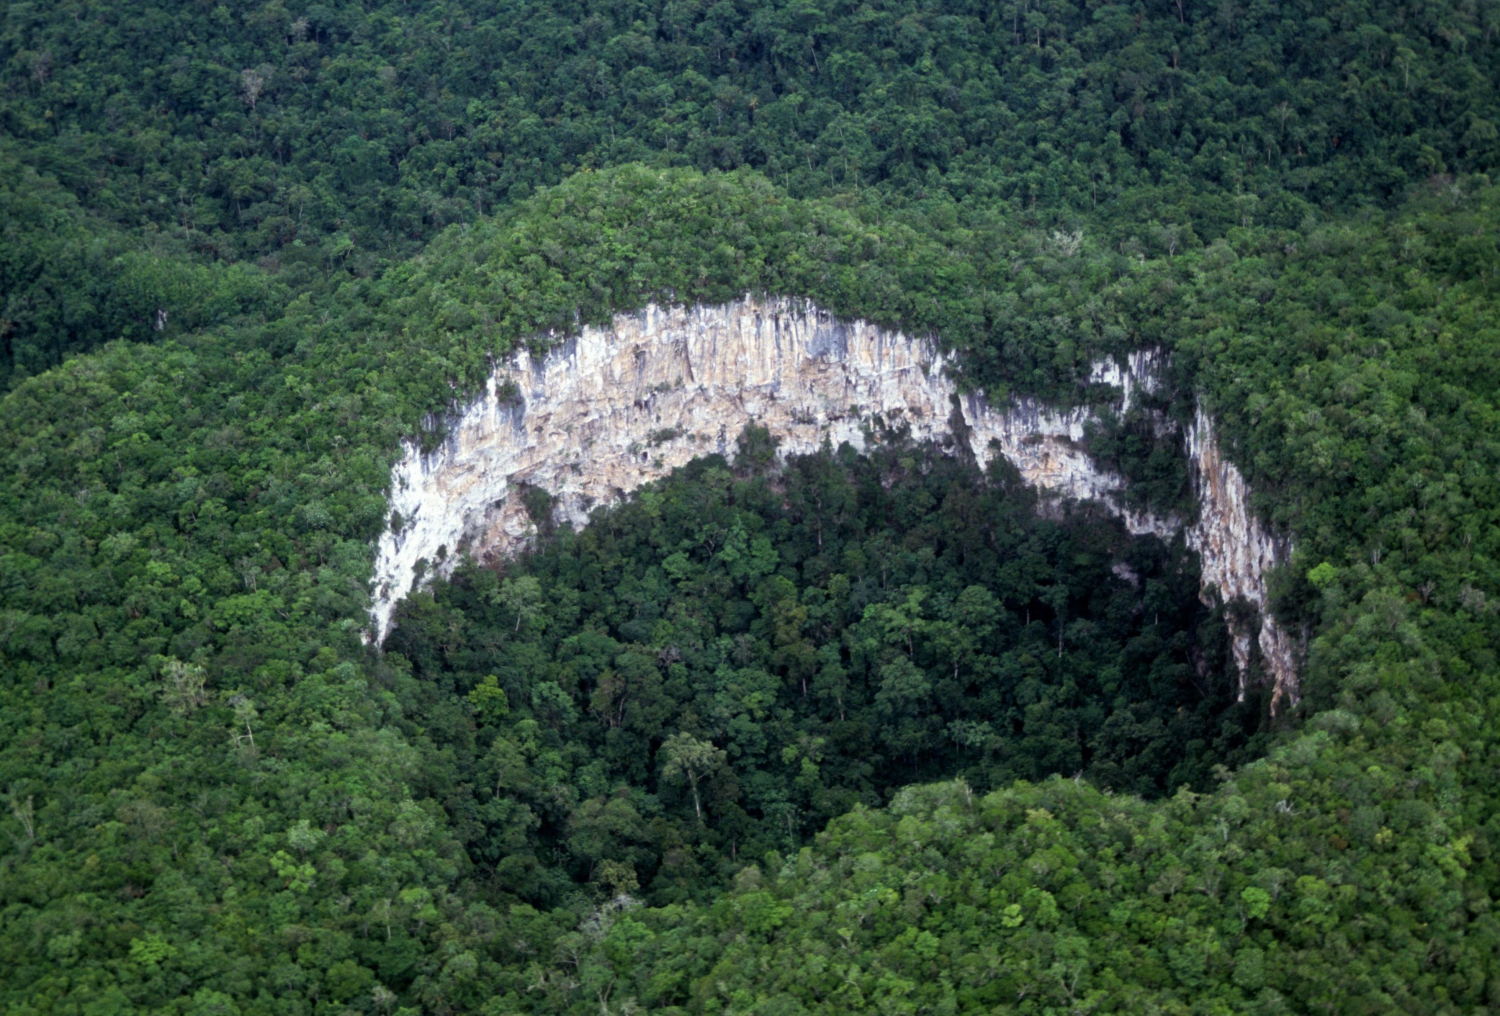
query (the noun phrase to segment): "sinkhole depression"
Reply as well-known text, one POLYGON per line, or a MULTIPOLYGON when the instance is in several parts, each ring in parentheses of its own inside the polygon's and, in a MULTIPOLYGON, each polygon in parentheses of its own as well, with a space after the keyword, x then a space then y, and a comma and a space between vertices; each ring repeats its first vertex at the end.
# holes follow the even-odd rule
MULTIPOLYGON (((385 641, 400 599, 434 576, 446 576, 464 555, 487 561, 512 555, 535 539, 535 525, 521 494, 530 489, 546 490, 555 522, 581 528, 591 514, 702 455, 728 453, 747 423, 766 427, 783 457, 847 443, 860 450, 881 430, 899 426, 909 438, 968 453, 981 469, 999 455, 1045 496, 1042 503, 1093 502, 1119 517, 1130 534, 1183 539, 1199 558, 1203 601, 1223 608, 1242 699, 1253 663, 1269 683, 1273 712, 1298 701, 1297 643, 1268 610, 1267 574, 1291 552, 1250 510, 1248 483, 1221 450, 1213 420, 1200 404, 1186 426, 1162 416, 1156 426, 1180 430, 1197 511, 1192 521, 1127 506, 1124 477, 1094 462, 1084 438, 1100 411, 1088 405, 1063 409, 1022 397, 992 406, 981 393, 960 393, 935 342, 856 320, 843 320, 802 299, 748 297, 719 306, 657 306, 618 315, 606 327, 586 327, 539 359, 522 350, 496 367, 483 394, 448 422, 444 442, 429 452, 409 442, 392 475, 391 524, 379 539, 371 629, 374 642, 385 641)), ((1165 353, 1147 350, 1093 364, 1090 381, 1112 391, 1112 410, 1123 413, 1165 384, 1165 353)))

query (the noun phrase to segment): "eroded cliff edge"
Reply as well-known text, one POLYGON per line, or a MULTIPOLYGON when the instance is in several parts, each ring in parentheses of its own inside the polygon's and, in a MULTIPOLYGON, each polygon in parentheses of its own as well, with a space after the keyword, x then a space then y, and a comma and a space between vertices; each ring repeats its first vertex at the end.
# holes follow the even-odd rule
MULTIPOLYGON (((802 300, 748 298, 718 307, 657 307, 618 316, 608 328, 587 328, 540 360, 522 352, 496 369, 482 395, 452 425, 445 444, 427 454, 410 445, 392 475, 393 524, 379 540, 372 622, 377 642, 388 632, 396 603, 427 575, 447 572, 462 553, 504 557, 529 541, 535 530, 518 491, 533 486, 551 494, 556 520, 582 526, 592 511, 708 452, 728 453, 745 424, 756 421, 778 438, 782 455, 811 453, 827 442, 864 448, 872 427, 905 423, 912 438, 954 447, 962 439, 982 468, 998 453, 1013 463, 1027 482, 1060 498, 1100 501, 1121 517, 1131 533, 1170 537, 1183 528, 1181 521, 1128 511, 1123 502, 1124 478, 1097 466, 1080 445, 1093 414, 1087 407, 1061 410, 1023 399, 1000 411, 977 395, 959 395, 932 343, 861 322, 840 320, 802 300)), ((1267 612, 1266 575, 1288 552, 1252 515, 1245 478, 1221 453, 1212 421, 1201 409, 1186 434, 1191 477, 1201 510, 1184 537, 1201 556, 1204 597, 1248 603, 1255 617, 1227 616, 1242 684, 1256 643, 1274 684, 1273 705, 1298 699, 1294 643, 1267 612)), ((1093 380, 1117 388, 1120 409, 1161 382, 1161 355, 1140 351, 1123 364, 1107 361, 1095 365, 1093 380)))

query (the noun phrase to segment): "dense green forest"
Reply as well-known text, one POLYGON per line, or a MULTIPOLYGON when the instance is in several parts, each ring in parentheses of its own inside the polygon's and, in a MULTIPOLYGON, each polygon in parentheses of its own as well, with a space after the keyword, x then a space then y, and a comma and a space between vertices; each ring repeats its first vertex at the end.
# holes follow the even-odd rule
POLYGON ((1109 3, 1025 0, 1008 3, 579 3, 381 2, 182 4, 65 1, 8 4, 0 33, 0 150, 7 236, 4 372, 34 373, 69 352, 124 333, 136 339, 149 297, 189 328, 258 304, 252 279, 217 289, 211 308, 202 288, 139 271, 112 315, 97 306, 99 282, 86 275, 60 287, 55 275, 108 263, 110 233, 123 228, 190 263, 247 262, 302 288, 330 273, 369 275, 418 250, 446 226, 475 220, 577 171, 636 161, 705 171, 753 168, 796 197, 831 196, 906 209, 942 233, 973 217, 1090 228, 1129 248, 1169 252, 1253 223, 1295 228, 1310 210, 1385 204, 1434 174, 1486 172, 1500 153, 1498 6, 1487 0, 1412 6, 1399 3, 1109 3), (81 230, 93 243, 52 252, 65 229, 81 230), (62 321, 52 307, 77 301, 90 308, 62 321))
MULTIPOLYGON (((0 1001, 20 1014, 604 1013, 1483 1012, 1500 1005, 1500 664, 1500 215, 1499 8, 1485 3, 841 4, 134 3, 11 3, 0 31, 0 852, 0 1001), (837 313, 934 335, 955 354, 960 385, 1072 404, 1101 402, 1088 363, 1148 346, 1173 352, 1169 417, 1210 409, 1266 520, 1297 547, 1274 581, 1277 619, 1307 636, 1300 707, 1272 716, 1260 693, 1236 703, 1222 612, 1199 601, 1197 562, 1180 543, 1134 538, 1087 504, 1043 514, 1017 477, 884 432, 864 457, 847 448, 786 460, 752 427, 731 457, 702 459, 498 568, 468 564, 404 602, 384 647, 366 644, 374 539, 388 523, 388 474, 404 437, 430 444, 499 355, 656 300, 723 301, 747 292, 807 296, 837 313)), ((1181 447, 1131 416, 1088 436, 1143 504, 1191 512, 1181 447)))
POLYGON ((1103 787, 1154 797, 1182 786, 1210 788, 1213 766, 1253 758, 1260 704, 1235 704, 1222 622, 1197 600, 1197 571, 1182 551, 1152 540, 1136 547, 1101 519, 1040 520, 1035 495, 1012 476, 983 487, 972 470, 893 440, 871 456, 822 454, 794 460, 772 477, 768 434, 750 430, 734 463, 703 459, 628 505, 538 553, 516 577, 474 567, 459 574, 436 601, 410 600, 386 646, 409 659, 423 696, 416 716, 446 763, 426 774, 476 859, 493 867, 496 884, 524 899, 553 901, 604 870, 661 903, 691 898, 767 850, 794 847, 855 804, 880 805, 903 784, 956 776, 978 791, 1057 773, 1081 774, 1103 787), (547 873, 538 858, 563 854, 547 873))

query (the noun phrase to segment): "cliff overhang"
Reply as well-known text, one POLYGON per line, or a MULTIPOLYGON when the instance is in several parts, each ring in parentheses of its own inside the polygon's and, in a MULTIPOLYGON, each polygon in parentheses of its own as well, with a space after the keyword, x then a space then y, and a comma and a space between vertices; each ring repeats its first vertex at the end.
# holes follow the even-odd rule
MULTIPOLYGON (((590 513, 706 453, 728 453, 745 425, 756 422, 778 438, 781 455, 807 454, 846 442, 862 450, 877 428, 904 425, 913 440, 965 446, 982 469, 998 454, 1012 463, 1026 482, 1056 499, 1099 502, 1120 517, 1131 534, 1172 538, 1180 531, 1201 560, 1202 596, 1210 605, 1247 604, 1252 610, 1226 610, 1242 697, 1257 649, 1272 688, 1273 711, 1298 699, 1295 646, 1268 610, 1267 576, 1290 552, 1251 512, 1249 484, 1222 452, 1212 419, 1199 405, 1184 440, 1198 512, 1194 523, 1127 508, 1124 477, 1096 464, 1084 447, 1085 430, 1098 416, 1090 407, 1060 408, 1024 398, 996 408, 980 394, 959 394, 945 358, 932 342, 861 322, 840 319, 803 300, 747 298, 720 306, 648 307, 571 337, 540 360, 523 351, 497 367, 481 396, 452 421, 443 444, 428 453, 409 443, 391 478, 392 525, 378 540, 372 632, 377 643, 388 633, 398 600, 435 574, 447 574, 463 553, 490 559, 510 555, 535 537, 535 525, 521 492, 537 487, 549 494, 554 521, 582 527, 590 513)), ((1119 411, 1163 384, 1165 356, 1157 350, 1094 364, 1091 381, 1116 389, 1119 411)))

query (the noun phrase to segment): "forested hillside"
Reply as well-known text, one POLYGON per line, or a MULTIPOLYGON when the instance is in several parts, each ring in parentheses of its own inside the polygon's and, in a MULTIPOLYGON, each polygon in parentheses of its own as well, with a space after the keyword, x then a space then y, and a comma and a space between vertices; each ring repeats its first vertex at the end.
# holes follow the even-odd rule
MULTIPOLYGON (((94 238, 118 226, 201 261, 250 261, 300 287, 327 276, 376 274, 454 223, 470 223, 574 172, 634 161, 706 171, 753 168, 795 197, 824 196, 907 210, 941 233, 978 216, 1101 232, 1113 247, 1168 254, 1252 224, 1297 227, 1310 211, 1388 204, 1431 175, 1487 171, 1500 153, 1496 6, 1487 0, 1414 6, 1391 2, 1117 4, 1024 0, 1008 3, 585 3, 380 2, 181 4, 66 0, 8 5, 0 33, 0 167, 13 159, 76 198, 94 238)), ((97 302, 97 284, 81 278, 33 301, 25 297, 35 266, 5 278, 8 359, 28 374, 129 327, 123 320, 58 322, 44 309, 51 303, 97 302)), ((5 216, 9 247, 58 212, 27 183, 5 216)), ((206 323, 200 297, 155 296, 187 326, 206 323)))
MULTIPOLYGON (((11 4, 0 40, 0 288, 0 794, 0 1001, 19 1014, 603 1013, 1482 1012, 1499 1005, 1500 425, 1500 190, 1493 185, 1500 10, 1484 5, 1173 3, 875 5, 11 4), (491 568, 469 563, 407 599, 384 646, 366 644, 373 551, 402 438, 430 446, 497 357, 654 301, 721 302, 748 292, 808 297, 834 312, 937 337, 966 388, 1104 405, 1089 363, 1150 346, 1173 354, 1165 418, 1211 411, 1266 520, 1297 548, 1274 582, 1277 619, 1306 638, 1300 705, 1272 716, 1258 687, 1237 703, 1221 610, 1198 600, 1196 560, 1180 542, 1135 538, 1087 504, 1046 512, 1003 463, 987 472, 889 431, 863 457, 846 448, 781 462, 762 430, 597 514, 582 531, 549 529, 545 491, 527 495, 542 534, 533 552, 491 568)), ((1087 435, 1091 452, 1130 478, 1135 503, 1191 512, 1180 439, 1133 415, 1087 435)))
POLYGON ((1126 225, 1193 216, 1214 236, 1235 220, 1216 198, 1263 194, 1271 220, 1301 217, 1276 189, 1316 204, 1383 200, 1432 173, 1483 170, 1497 154, 1494 42, 1500 11, 1486 3, 1408 7, 1397 3, 1112 5, 1022 0, 1012 4, 490 3, 281 3, 179 7, 146 0, 78 2, 9 6, 5 130, 30 165, 56 175, 92 207, 123 222, 190 231, 198 244, 246 254, 277 251, 298 236, 338 259, 408 250, 444 225, 473 218, 583 168, 643 160, 708 169, 755 168, 800 197, 867 187, 911 198, 933 191, 1004 208, 1099 209, 1126 225))

